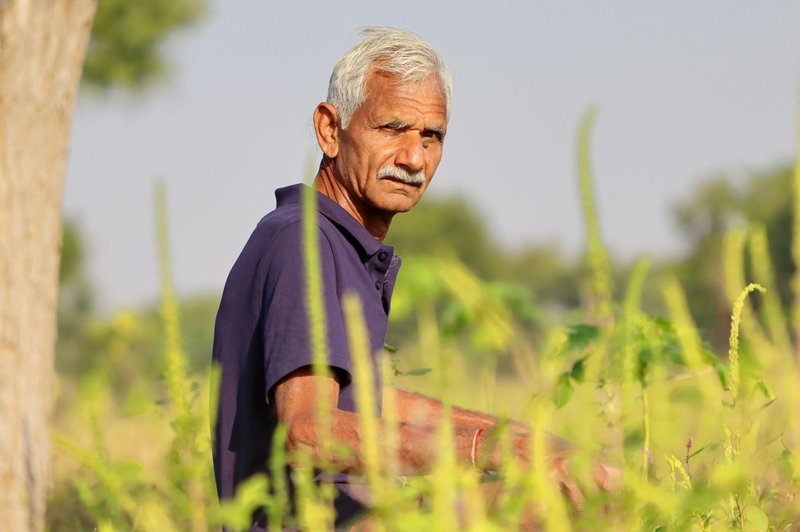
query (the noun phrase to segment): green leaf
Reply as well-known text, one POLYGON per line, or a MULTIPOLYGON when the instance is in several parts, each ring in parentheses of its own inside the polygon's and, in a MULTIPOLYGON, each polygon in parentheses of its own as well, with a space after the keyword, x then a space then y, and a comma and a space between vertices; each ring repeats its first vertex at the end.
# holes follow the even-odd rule
POLYGON ((728 367, 712 353, 704 349, 703 353, 705 361, 715 369, 719 381, 722 388, 726 390, 730 389, 730 376, 728 367))
POLYGON ((761 378, 754 385, 755 390, 760 391, 765 398, 774 400, 774 395, 766 384, 761 378))
POLYGON ((625 433, 623 443, 625 449, 628 450, 636 449, 640 448, 644 440, 644 435, 643 430, 637 429, 625 433))
POLYGON ((385 352, 393 354, 398 352, 398 347, 386 343, 385 342, 383 347, 385 352))
POLYGON ((582 382, 585 374, 585 363, 586 357, 582 357, 575 362, 571 368, 570 375, 574 380, 578 382, 582 382))
POLYGON ((92 36, 85 59, 83 81, 99 88, 118 86, 125 88, 140 88, 167 72, 166 54, 163 49, 168 38, 176 30, 195 22, 202 14, 205 2, 201 0, 139 0, 132 2, 125 0, 104 0, 99 2, 92 26, 92 36))
POLYGON ((748 506, 744 511, 744 519, 748 530, 761 531, 767 531, 769 526, 769 520, 767 515, 759 508, 755 506, 748 506))
POLYGON ((416 368, 418 369, 409 370, 411 371, 400 373, 404 376, 421 376, 426 374, 432 371, 432 368, 416 368))
POLYGON ((720 444, 716 442, 713 442, 699 448, 693 452, 689 455, 689 459, 697 455, 706 450, 710 451, 720 447, 720 444))
POLYGON ((773 404, 776 400, 776 398, 774 398, 761 405, 757 411, 758 412, 764 410, 773 404))
POLYGON ((258 474, 249 478, 238 487, 236 497, 221 503, 217 509, 212 513, 212 521, 218 524, 222 524, 241 530, 249 528, 252 519, 252 515, 255 510, 266 505, 269 500, 268 495, 268 481, 264 474, 258 474))
POLYGON ((600 337, 600 328, 597 326, 585 324, 577 324, 570 327, 567 333, 567 349, 579 349, 587 346, 591 342, 600 337))
POLYGON ((568 402, 572 395, 574 390, 573 386, 570 380, 570 376, 567 372, 561 375, 556 383, 553 398, 555 405, 559 408, 563 407, 568 402))
POLYGON ((685 386, 681 387, 677 387, 669 393, 669 398, 671 402, 679 402, 691 405, 702 405, 704 398, 704 396, 701 390, 694 386, 685 386))
POLYGON ((131 481, 136 479, 142 474, 142 467, 140 464, 133 462, 121 462, 123 463, 111 464, 110 469, 117 478, 118 480, 131 481))

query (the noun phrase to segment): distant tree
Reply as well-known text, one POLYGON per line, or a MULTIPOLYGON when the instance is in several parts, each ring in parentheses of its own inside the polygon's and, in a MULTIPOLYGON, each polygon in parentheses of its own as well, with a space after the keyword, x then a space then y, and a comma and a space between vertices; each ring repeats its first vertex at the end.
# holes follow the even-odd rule
POLYGON ((736 180, 726 176, 716 176, 701 184, 687 200, 677 205, 673 212, 674 219, 689 241, 689 249, 684 259, 676 263, 674 267, 686 290, 694 317, 707 339, 719 344, 727 342, 730 317, 730 306, 723 283, 722 242, 727 231, 734 227, 758 224, 766 227, 771 261, 774 267, 777 288, 785 305, 791 299, 789 282, 794 269, 790 250, 792 225, 791 192, 792 167, 787 164, 766 171, 754 173, 743 179, 736 180))
POLYGON ((87 346, 85 341, 94 311, 94 293, 85 271, 86 252, 84 239, 77 224, 73 221, 65 221, 63 229, 62 248, 59 275, 59 292, 57 310, 57 342, 55 364, 57 372, 69 374, 80 372, 84 367, 83 361, 87 355, 87 346))
POLYGON ((456 258, 484 279, 495 279, 519 284, 536 292, 538 298, 544 298, 568 306, 577 305, 577 290, 575 286, 577 271, 576 265, 566 260, 555 245, 549 244, 527 244, 515 249, 509 249, 499 244, 497 238, 491 233, 489 225, 478 209, 465 198, 460 196, 443 197, 429 195, 411 211, 395 216, 386 242, 393 245, 402 256, 425 255, 456 258))
POLYGON ((792 297, 790 282, 796 268, 792 258, 791 250, 793 221, 792 202, 792 187, 793 165, 784 165, 772 170, 755 174, 747 180, 740 196, 740 210, 744 218, 750 223, 756 223, 764 226, 768 237, 770 255, 776 278, 776 284, 784 304, 788 305, 792 297))
POLYGON ((492 277, 498 270, 498 262, 503 260, 502 251, 492 238, 485 221, 478 210, 461 196, 447 197, 427 196, 410 212, 397 215, 394 219, 386 241, 395 247, 400 255, 429 255, 441 257, 452 256, 457 258, 475 272, 484 277, 492 277))
POLYGON ((683 232, 689 243, 689 250, 684 259, 676 262, 672 267, 686 290, 689 306, 703 336, 717 345, 723 345, 727 341, 730 311, 724 284, 722 249, 723 237, 734 223, 741 223, 742 217, 739 208, 739 193, 727 177, 717 175, 702 183, 693 193, 689 199, 677 205, 673 210, 673 216, 679 229, 683 232))
POLYGON ((52 407, 53 365, 62 228, 61 200, 72 115, 87 44, 93 53, 91 79, 104 86, 127 80, 127 86, 136 86, 159 72, 160 62, 153 61, 158 44, 172 27, 195 19, 200 10, 186 10, 186 6, 197 6, 199 0, 100 0, 97 38, 89 44, 92 22, 97 6, 96 0, 7 0, 0 2, 0 186, 0 390, 0 479, 4 480, 0 502, 0 521, 7 530, 42 530, 44 523, 46 494, 50 483, 50 415, 52 407), (135 67, 119 69, 115 57, 122 61, 136 60, 135 67))
POLYGON ((569 309, 574 309, 580 305, 579 290, 581 276, 584 274, 579 261, 566 259, 555 244, 545 244, 533 245, 529 244, 510 254, 502 263, 502 271, 498 272, 498 277, 508 281, 516 283, 529 289, 543 306, 561 313, 569 309))
POLYGON ((160 78, 169 72, 161 47, 165 38, 179 28, 197 20, 204 11, 203 0, 101 0, 98 4, 92 28, 92 34, 85 60, 83 78, 84 83, 94 88, 105 89, 116 86, 136 90, 160 78))
POLYGON ((674 218, 678 226, 692 242, 693 249, 701 247, 709 240, 718 239, 725 233, 732 223, 741 220, 739 192, 727 176, 717 175, 706 180, 695 190, 691 198, 675 207, 673 211, 674 218))
MULTIPOLYGON (((503 283, 510 284, 507 288, 518 294, 517 299, 535 301, 535 307, 559 313, 578 305, 578 268, 576 263, 566 260, 555 246, 548 244, 522 246, 518 249, 508 249, 500 245, 492 234, 486 221, 474 205, 461 196, 444 197, 428 196, 410 212, 395 217, 386 242, 394 246, 400 255, 411 261, 422 256, 456 260, 485 281, 492 281, 496 289, 503 283)), ((394 312, 389 341, 401 343, 415 328, 413 316, 403 316, 401 312, 394 312)), ((401 272, 398 283, 412 283, 407 277, 414 268, 414 264, 407 264, 401 272)), ((446 306, 439 297, 439 311, 445 312, 446 306)))
MULTIPOLYGON (((141 309, 127 309, 118 311, 108 316, 73 314, 66 313, 59 323, 59 329, 64 332, 57 342, 56 366, 60 376, 66 381, 76 383, 90 375, 97 376, 111 385, 113 399, 122 405, 133 389, 146 390, 153 397, 163 397, 163 320, 158 306, 141 309)), ((219 296, 200 295, 185 299, 179 302, 181 334, 190 374, 198 374, 208 367, 209 353, 213 338, 213 323, 219 301, 219 296)), ((62 403, 58 407, 68 406, 62 403)))

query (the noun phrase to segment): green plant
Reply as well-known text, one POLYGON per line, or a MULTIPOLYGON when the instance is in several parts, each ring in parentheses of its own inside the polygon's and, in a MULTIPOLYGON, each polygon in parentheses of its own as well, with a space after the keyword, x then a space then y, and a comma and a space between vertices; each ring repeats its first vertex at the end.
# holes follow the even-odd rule
MULTIPOLYGON (((546 529, 737 530, 780 530, 798 526, 800 503, 794 495, 800 487, 797 366, 772 284, 764 229, 735 230, 726 237, 724 278, 732 309, 728 357, 713 353, 698 334, 679 281, 670 275, 659 280, 666 316, 650 316, 640 306, 651 265, 642 258, 632 270, 622 301, 613 301, 607 255, 601 243, 588 169, 588 137, 594 114, 587 114, 580 129, 579 168, 588 232, 592 303, 583 315, 576 313, 535 341, 528 337, 524 316, 535 307, 512 289, 480 279, 455 259, 419 258, 406 261, 414 282, 397 288, 396 312, 416 317, 416 336, 400 347, 399 361, 371 364, 358 299, 345 298, 361 431, 365 442, 362 458, 373 501, 371 524, 384 530, 442 530, 457 526, 472 530, 502 530, 536 522, 546 529), (400 436, 391 393, 386 396, 380 417, 370 384, 375 370, 393 385, 437 389, 446 409, 460 402, 530 423, 530 469, 506 459, 492 478, 454 462, 453 426, 447 415, 435 431, 439 458, 428 474, 401 478, 396 453, 400 436), (570 508, 549 472, 548 432, 564 436, 575 443, 568 467, 582 493, 579 510, 570 508), (623 479, 611 493, 594 486, 592 464, 599 460, 621 467, 623 479), (513 381, 495 371, 498 358, 510 350, 519 374, 513 381), (488 484, 498 489, 494 498, 484 496, 488 484), (767 290, 756 284, 747 280, 750 271, 767 290), (398 365, 428 370, 401 372, 398 365)), ((89 415, 90 448, 58 434, 57 446, 83 465, 65 496, 78 497, 82 507, 80 522, 105 530, 200 530, 225 524, 236 530, 247 529, 253 511, 263 507, 272 524, 298 524, 311 531, 332 528, 331 484, 313 481, 313 472, 334 467, 305 453, 273 453, 270 476, 255 476, 240 487, 237 497, 217 507, 210 464, 207 399, 214 396, 213 385, 192 385, 178 333, 178 309, 170 278, 162 189, 157 189, 165 337, 164 405, 141 414, 170 427, 160 466, 152 469, 114 455, 104 421, 122 414, 106 401, 111 395, 107 379, 99 371, 85 381, 78 396, 89 415), (287 463, 295 464, 298 512, 291 516, 283 470, 287 463)), ((304 228, 309 310, 316 371, 326 372, 325 318, 319 298, 319 264, 313 195, 307 196, 304 228)), ((347 452, 330 439, 331 419, 319 416, 325 457, 347 452)), ((492 436, 507 457, 511 455, 511 439, 507 425, 492 436)), ((285 431, 278 431, 275 449, 284 449, 285 431)), ((330 410, 323 397, 318 399, 317 412, 330 410)))

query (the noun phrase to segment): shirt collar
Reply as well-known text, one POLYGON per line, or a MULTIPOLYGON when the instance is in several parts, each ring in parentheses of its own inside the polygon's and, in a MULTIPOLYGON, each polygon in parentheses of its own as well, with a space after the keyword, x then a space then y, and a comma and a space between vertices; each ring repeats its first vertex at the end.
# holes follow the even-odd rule
MULTIPOLYGON (((335 224, 340 230, 352 236, 352 241, 358 245, 360 253, 366 258, 374 255, 383 249, 392 249, 388 246, 385 246, 368 232, 366 228, 362 225, 343 208, 335 202, 320 192, 316 192, 317 211, 335 224)), ((277 189, 275 193, 278 207, 285 204, 294 203, 302 203, 302 194, 309 186, 302 184, 297 184, 277 189)))

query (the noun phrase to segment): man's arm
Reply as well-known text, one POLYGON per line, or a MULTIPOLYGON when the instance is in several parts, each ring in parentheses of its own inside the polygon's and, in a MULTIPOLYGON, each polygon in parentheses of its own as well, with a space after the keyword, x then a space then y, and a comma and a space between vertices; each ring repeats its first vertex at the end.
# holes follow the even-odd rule
MULTIPOLYGON (((316 427, 314 408, 317 390, 328 394, 329 404, 334 405, 338 402, 339 384, 335 378, 313 375, 311 368, 301 368, 277 384, 274 396, 278 417, 288 428, 287 446, 289 451, 307 449, 313 457, 321 458, 321 443, 316 427)), ((398 411, 401 416, 399 423, 399 446, 397 454, 402 474, 423 473, 431 469, 437 458, 435 431, 442 414, 442 403, 421 395, 408 392, 398 392, 398 411), (420 407, 426 408, 431 417, 427 423, 416 421, 420 407)), ((471 466, 476 453, 487 469, 498 469, 501 457, 498 448, 476 447, 476 429, 496 427, 497 419, 487 414, 461 409, 454 409, 454 452, 458 463, 471 466)), ((331 462, 342 472, 363 473, 362 442, 357 414, 333 407, 330 413, 332 437, 336 443, 344 445, 352 451, 349 455, 325 457, 327 462, 331 462)), ((551 444, 551 473, 560 482, 565 495, 579 507, 582 496, 566 469, 567 446, 564 440, 555 437, 551 444)), ((519 431, 514 428, 513 447, 518 459, 524 464, 528 463, 528 436, 526 427, 518 423, 519 431)), ((595 467, 595 480, 599 488, 612 489, 620 475, 617 470, 598 463, 595 467)))
MULTIPOLYGON (((321 440, 317 430, 314 411, 317 390, 326 394, 331 405, 337 405, 340 385, 334 377, 315 376, 310 368, 301 368, 288 376, 275 386, 274 398, 278 417, 288 428, 287 446, 289 451, 307 449, 315 458, 321 458, 321 440)), ((436 445, 435 436, 436 418, 417 421, 412 418, 400 419, 398 458, 402 472, 406 474, 419 473, 430 470, 436 459, 436 445)), ((349 456, 338 455, 324 458, 331 461, 340 471, 357 473, 364 472, 361 457, 362 444, 358 416, 354 413, 333 407, 330 414, 332 437, 337 444, 344 445, 352 451, 349 456)), ((484 425, 463 423, 454 427, 454 450, 457 460, 463 464, 472 464, 475 429, 484 425)), ((441 416, 441 404, 430 411, 432 415, 441 416)), ((490 417, 477 413, 472 414, 481 416, 490 417)))
MULTIPOLYGON (((502 420, 495 416, 485 413, 452 406, 451 412, 454 431, 459 434, 465 431, 472 435, 470 450, 470 462, 476 458, 487 470, 497 470, 502 459, 502 454, 496 440, 489 438, 492 430, 503 422, 511 431, 512 438, 511 445, 516 458, 526 466, 528 462, 530 428, 524 424, 513 420, 502 420)), ((393 389, 399 422, 437 426, 442 420, 444 408, 441 401, 415 392, 393 389)), ((566 475, 565 464, 571 446, 568 441, 551 434, 548 439, 548 453, 553 470, 561 476, 566 475)))
MULTIPOLYGON (((443 405, 441 401, 432 398, 418 393, 396 389, 392 389, 397 407, 397 415, 401 422, 436 425, 441 421, 443 412, 443 405)), ((499 424, 500 420, 495 416, 477 411, 469 410, 453 406, 451 408, 453 428, 463 428, 491 430, 499 424)), ((508 424, 514 434, 520 436, 529 434, 529 429, 526 425, 509 419, 508 424)))
MULTIPOLYGON (((483 429, 479 434, 484 434, 498 426, 502 420, 493 415, 457 407, 451 407, 453 427, 457 437, 465 432, 472 435, 469 451, 470 455, 468 463, 476 456, 487 469, 493 470, 498 467, 502 458, 501 449, 496 445, 485 445, 483 438, 477 440, 478 430, 483 429)), ((395 395, 399 423, 421 423, 436 426, 443 418, 443 402, 421 394, 396 389, 392 389, 395 395)), ((550 434, 548 441, 548 451, 551 473, 560 483, 563 494, 579 509, 582 505, 583 496, 568 471, 567 463, 572 446, 567 440, 550 434)), ((517 459, 527 466, 528 459, 530 428, 514 420, 507 420, 512 436, 512 447, 517 459)), ((620 474, 618 470, 598 462, 594 466, 595 482, 599 488, 607 490, 613 489, 617 484, 620 474)))

